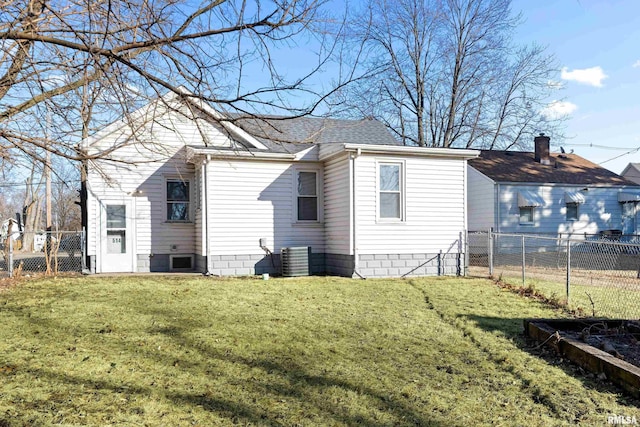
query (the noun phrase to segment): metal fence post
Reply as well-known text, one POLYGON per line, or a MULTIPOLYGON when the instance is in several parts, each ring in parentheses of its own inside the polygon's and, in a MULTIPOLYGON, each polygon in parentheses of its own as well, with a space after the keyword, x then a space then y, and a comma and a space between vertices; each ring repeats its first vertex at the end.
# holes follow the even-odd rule
POLYGON ((463 264, 464 262, 462 273, 464 277, 468 276, 468 273, 470 260, 469 247, 470 249, 469 240, 469 235, 468 230, 464 230, 464 244, 463 248, 464 252, 464 257, 463 264))
POLYGON ((87 268, 86 257, 86 231, 84 226, 82 229, 80 242, 81 270, 83 275, 87 268))
POLYGON ((8 240, 9 247, 8 258, 8 263, 7 267, 10 279, 11 278, 13 277, 13 240, 11 235, 9 235, 8 240))
POLYGON ((566 243, 567 247, 567 261, 566 284, 566 303, 568 306, 569 302, 570 292, 571 270, 571 242, 569 238, 568 238, 566 243))
POLYGON ((493 235, 491 227, 488 231, 487 247, 488 251, 489 276, 492 277, 494 272, 493 247, 493 235))
POLYGON ((525 284, 525 266, 526 262, 525 241, 525 237, 523 234, 521 240, 522 260, 522 285, 524 288, 525 284))

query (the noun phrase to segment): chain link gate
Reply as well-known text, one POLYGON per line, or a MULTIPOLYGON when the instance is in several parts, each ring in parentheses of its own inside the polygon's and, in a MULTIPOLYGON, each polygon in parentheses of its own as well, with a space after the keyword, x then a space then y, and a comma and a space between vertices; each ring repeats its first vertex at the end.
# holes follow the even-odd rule
POLYGON ((15 233, 9 236, 1 236, 0 251, 2 255, 0 262, 0 277, 15 277, 37 273, 54 274, 76 272, 82 272, 85 268, 85 238, 83 232, 71 231, 55 231, 53 232, 15 233))

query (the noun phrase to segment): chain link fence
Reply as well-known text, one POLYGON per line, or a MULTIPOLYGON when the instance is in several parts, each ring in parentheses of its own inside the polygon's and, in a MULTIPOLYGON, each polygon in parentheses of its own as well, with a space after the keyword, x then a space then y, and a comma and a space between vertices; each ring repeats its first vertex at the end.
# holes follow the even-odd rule
POLYGON ((75 231, 54 231, 56 232, 14 233, 8 236, 0 236, 0 277, 17 277, 37 273, 56 274, 74 272, 82 272, 85 268, 84 233, 75 231))
POLYGON ((513 285, 521 285, 526 289, 537 292, 552 301, 563 304, 587 316, 635 319, 640 318, 640 244, 635 236, 586 235, 574 236, 550 236, 479 232, 468 232, 469 254, 469 275, 490 275, 513 285))

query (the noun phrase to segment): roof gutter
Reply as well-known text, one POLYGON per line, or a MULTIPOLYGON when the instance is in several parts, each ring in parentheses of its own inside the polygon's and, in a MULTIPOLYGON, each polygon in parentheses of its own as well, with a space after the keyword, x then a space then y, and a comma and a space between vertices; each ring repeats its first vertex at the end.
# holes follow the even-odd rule
POLYGON ((194 163, 194 157, 205 156, 209 159, 225 159, 229 160, 240 159, 248 159, 263 160, 261 159, 292 161, 296 159, 296 155, 288 153, 257 152, 253 152, 236 150, 220 150, 212 148, 199 148, 187 147, 188 153, 187 157, 191 163, 194 163))
POLYGON ((640 186, 640 184, 611 184, 589 183, 578 184, 558 183, 537 182, 503 181, 495 181, 496 184, 504 185, 521 186, 537 186, 560 187, 573 187, 581 189, 584 188, 604 188, 608 189, 612 188, 627 189, 625 188, 634 189, 638 189, 640 186))
POLYGON ((342 152, 355 152, 363 154, 409 155, 423 157, 455 158, 462 159, 471 159, 476 158, 480 155, 480 151, 476 150, 427 147, 405 146, 366 144, 358 144, 344 143, 341 150, 333 150, 323 155, 322 150, 319 157, 322 162, 342 152))

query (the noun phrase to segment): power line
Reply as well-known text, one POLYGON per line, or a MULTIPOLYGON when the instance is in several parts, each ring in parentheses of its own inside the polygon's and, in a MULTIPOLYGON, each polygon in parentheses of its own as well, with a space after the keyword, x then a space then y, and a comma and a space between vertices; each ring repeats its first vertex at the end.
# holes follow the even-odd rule
POLYGON ((599 163, 601 165, 610 161, 615 160, 621 157, 623 157, 627 155, 635 153, 639 151, 640 151, 640 147, 638 147, 636 148, 631 150, 627 152, 611 158, 599 163))
MULTIPOLYGON (((8 183, 0 183, 0 188, 3 187, 19 187, 23 186, 34 185, 34 183, 29 184, 27 183, 15 183, 17 182, 11 183, 12 182, 8 183)), ((55 185, 62 184, 81 183, 81 180, 77 179, 79 180, 75 180, 55 181, 51 183, 55 185)))
POLYGON ((597 148, 601 149, 616 150, 627 150, 630 148, 628 147, 616 147, 601 145, 589 143, 575 143, 563 142, 561 145, 581 147, 597 148))

